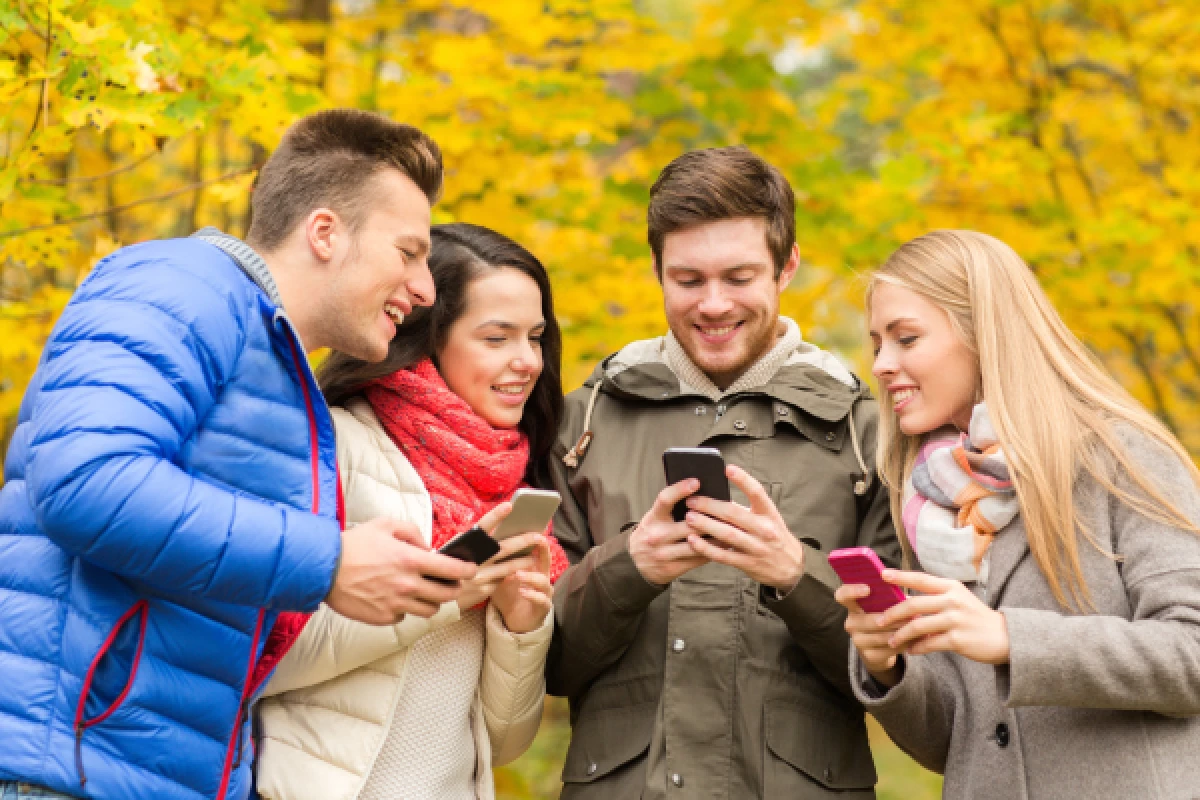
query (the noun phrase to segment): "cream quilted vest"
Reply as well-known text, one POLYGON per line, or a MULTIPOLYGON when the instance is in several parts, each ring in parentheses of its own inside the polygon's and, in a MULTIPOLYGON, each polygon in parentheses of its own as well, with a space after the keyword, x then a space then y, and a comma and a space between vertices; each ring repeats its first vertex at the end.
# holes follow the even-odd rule
MULTIPOLYGON (((408 650, 426 632, 459 619, 458 605, 449 602, 430 620, 410 616, 393 626, 371 626, 348 620, 322 604, 275 673, 259 706, 261 737, 256 768, 257 790, 264 800, 354 800, 361 791, 382 746, 405 681, 408 650)), ((509 762, 525 751, 536 734, 543 708, 545 659, 553 627, 552 614, 540 629, 518 636, 507 631, 497 610, 487 607, 483 669, 473 708, 478 799, 494 800, 491 766, 509 762)), ((344 409, 332 409, 349 526, 383 515, 416 523, 428 542, 431 538, 432 510, 430 498, 415 470, 394 444, 366 402, 355 399, 344 409)))

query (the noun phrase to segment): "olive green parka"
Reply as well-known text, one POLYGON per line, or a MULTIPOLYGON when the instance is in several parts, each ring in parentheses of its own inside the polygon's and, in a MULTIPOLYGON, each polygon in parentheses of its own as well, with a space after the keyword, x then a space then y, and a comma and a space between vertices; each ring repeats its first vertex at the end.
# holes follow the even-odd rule
MULTIPOLYGON (((553 486, 564 498, 553 529, 573 564, 555 587, 555 634, 547 666, 548 692, 570 699, 573 734, 562 776, 565 800, 657 798, 870 798, 876 779, 861 707, 849 687, 844 610, 832 598, 840 583, 825 558, 833 548, 872 546, 888 564, 899 564, 899 548, 889 515, 887 493, 873 470, 878 409, 865 386, 842 368, 840 381, 811 358, 791 357, 765 385, 714 401, 685 390, 662 356, 662 338, 634 343, 601 364, 580 390, 570 394, 551 468, 553 486), (711 563, 687 573, 665 588, 647 583, 635 566, 627 547, 629 532, 665 485, 661 452, 674 447, 711 446, 763 483, 788 526, 804 545, 805 575, 783 598, 732 567, 711 563)), ((734 487, 734 501, 747 502, 734 487)))

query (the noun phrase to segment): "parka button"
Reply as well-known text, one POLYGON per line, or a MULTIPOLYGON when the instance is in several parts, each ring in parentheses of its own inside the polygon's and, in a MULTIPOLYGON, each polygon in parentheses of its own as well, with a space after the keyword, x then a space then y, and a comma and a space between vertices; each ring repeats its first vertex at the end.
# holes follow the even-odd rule
POLYGON ((742 431, 746 429, 746 424, 744 420, 739 419, 733 423, 733 427, 737 430, 742 431))
POLYGON ((789 409, 785 406, 780 406, 778 409, 779 416, 785 417, 789 415, 789 409))
POLYGON ((587 774, 592 775, 596 773, 598 769, 598 765, 594 762, 589 764, 587 768, 587 774))
POLYGON ((1005 723, 1000 723, 996 725, 994 737, 998 746, 1002 748, 1006 748, 1010 741, 1010 733, 1008 725, 1005 723))
POLYGON ((836 436, 834 432, 831 431, 826 433, 825 437, 826 441, 831 442, 835 440, 836 436))
POLYGON ((672 644, 672 648, 674 652, 679 653, 683 652, 686 646, 685 641, 681 638, 676 638, 672 644))
POLYGON ((694 411, 695 415, 704 415, 708 412, 705 406, 697 406, 694 411))
POLYGON ((684 784, 683 776, 678 773, 674 773, 671 777, 672 783, 677 787, 682 787, 684 784))

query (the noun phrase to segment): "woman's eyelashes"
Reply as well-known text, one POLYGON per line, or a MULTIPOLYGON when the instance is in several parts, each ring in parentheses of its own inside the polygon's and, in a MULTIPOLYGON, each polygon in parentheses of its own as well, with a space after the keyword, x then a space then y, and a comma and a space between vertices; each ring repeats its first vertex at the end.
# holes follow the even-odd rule
MULTIPOLYGON (((491 335, 485 337, 484 341, 492 345, 499 346, 506 344, 510 341, 510 337, 505 335, 491 335)), ((528 336, 529 342, 538 347, 542 345, 543 334, 539 333, 528 336)))
MULTIPOLYGON (((898 337, 894 340, 903 347, 907 348, 915 344, 919 337, 915 334, 898 337)), ((882 343, 877 340, 873 342, 872 351, 874 357, 878 357, 882 349, 882 343)))

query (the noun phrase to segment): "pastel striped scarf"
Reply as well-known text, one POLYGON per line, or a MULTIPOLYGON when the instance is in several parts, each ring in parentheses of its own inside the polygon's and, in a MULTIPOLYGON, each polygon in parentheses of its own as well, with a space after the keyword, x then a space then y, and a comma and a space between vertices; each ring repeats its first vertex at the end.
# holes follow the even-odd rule
POLYGON ((923 569, 932 574, 965 582, 986 581, 986 574, 981 573, 984 557, 995 533, 1010 523, 1019 512, 1019 505, 1003 450, 998 442, 985 405, 981 403, 974 408, 967 434, 933 435, 922 445, 902 495, 902 522, 912 548, 923 569))

